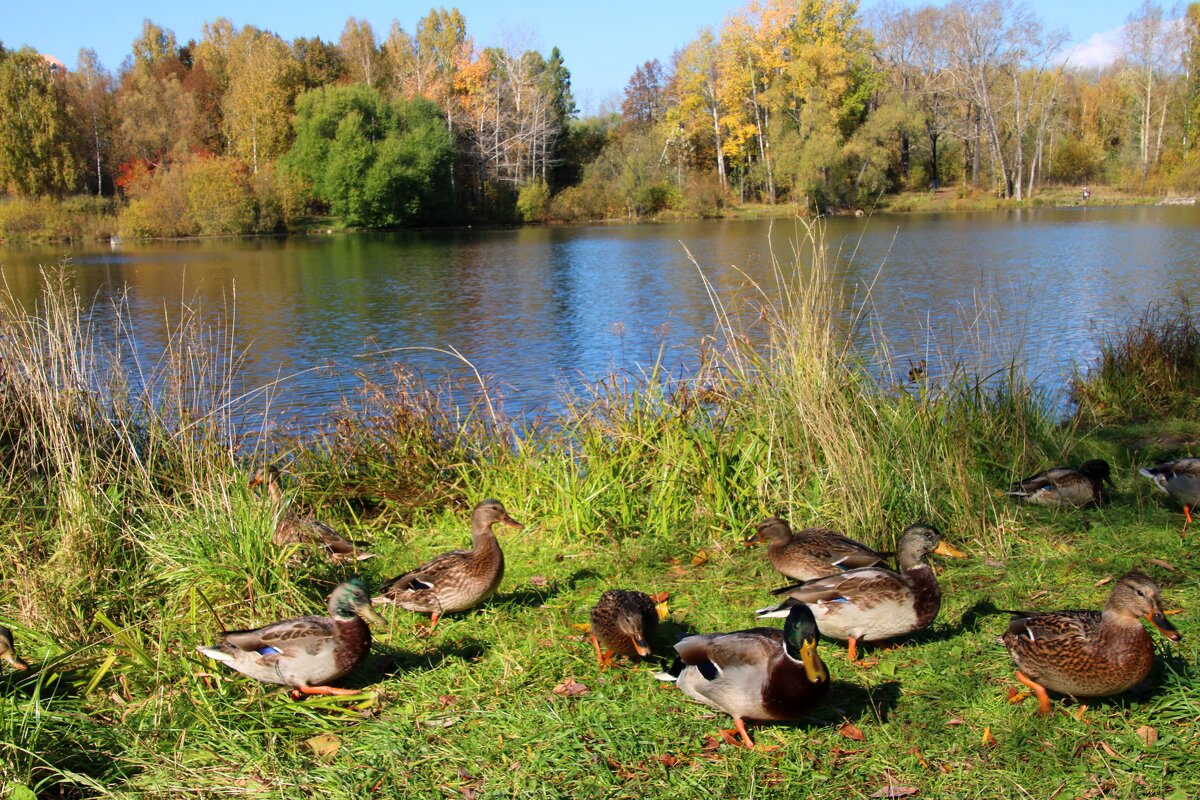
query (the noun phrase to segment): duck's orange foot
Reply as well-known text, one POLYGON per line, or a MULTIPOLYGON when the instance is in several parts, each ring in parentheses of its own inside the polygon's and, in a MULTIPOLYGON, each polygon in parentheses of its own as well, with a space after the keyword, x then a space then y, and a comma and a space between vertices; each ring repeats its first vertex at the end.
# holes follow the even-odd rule
POLYGON ((1044 716, 1048 715, 1051 711, 1051 702, 1045 688, 1031 679, 1018 669, 1016 675, 1017 679, 1023 684, 1030 688, 1038 700, 1039 705, 1038 710, 1039 715, 1044 716))

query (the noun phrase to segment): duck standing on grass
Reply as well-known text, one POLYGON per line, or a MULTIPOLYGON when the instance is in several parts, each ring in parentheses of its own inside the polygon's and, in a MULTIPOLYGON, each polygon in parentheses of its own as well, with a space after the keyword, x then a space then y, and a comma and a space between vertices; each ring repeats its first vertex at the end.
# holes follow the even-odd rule
POLYGON ((227 632, 216 645, 196 647, 199 651, 258 681, 291 686, 293 700, 311 694, 330 695, 350 695, 358 692, 327 685, 352 670, 367 656, 371 643, 371 634, 365 621, 381 623, 382 619, 371 607, 369 594, 363 582, 355 578, 338 585, 328 598, 329 617, 307 616, 290 619, 252 630, 227 632))
POLYGON ((773 567, 786 577, 800 581, 810 580, 844 570, 885 564, 885 556, 856 541, 828 528, 814 526, 794 533, 785 520, 778 517, 771 517, 758 524, 756 532, 745 540, 747 547, 769 538, 768 558, 773 567))
POLYGON ((375 554, 366 551, 367 543, 347 539, 326 524, 312 517, 299 514, 290 508, 286 502, 282 490, 279 470, 273 465, 260 466, 254 473, 249 484, 249 488, 265 485, 268 496, 277 508, 277 520, 272 542, 279 548, 293 544, 322 546, 333 561, 339 563, 353 562, 372 558, 375 554))
POLYGON ((1184 534, 1192 520, 1190 509, 1200 502, 1200 458, 1183 458, 1164 462, 1153 466, 1140 469, 1139 473, 1150 480, 1161 490, 1182 504, 1185 517, 1184 534))
POLYGON ((29 669, 29 664, 17 656, 12 633, 7 627, 0 626, 0 660, 9 663, 13 669, 24 671, 29 669))
POLYGON ((1039 714, 1046 715, 1052 708, 1046 689, 1072 696, 1096 697, 1117 694, 1139 684, 1149 675, 1154 663, 1153 642, 1140 620, 1146 619, 1167 639, 1178 643, 1181 635, 1164 616, 1159 588, 1153 580, 1140 572, 1133 571, 1122 576, 1115 585, 1102 611, 1084 610, 1040 613, 1036 612, 1002 611, 1015 616, 1001 638, 1017 667, 1016 679, 1033 691, 1039 702, 1039 714))
POLYGON ((1021 480, 1011 486, 1006 494, 1030 504, 1058 508, 1078 508, 1091 504, 1099 504, 1105 501, 1104 483, 1112 484, 1110 464, 1101 459, 1093 459, 1085 462, 1077 468, 1066 466, 1053 467, 1021 480))
POLYGON ((631 657, 643 657, 651 655, 650 645, 658 628, 659 618, 655 600, 643 592, 618 589, 609 589, 603 593, 590 614, 590 637, 596 652, 598 663, 602 666, 611 666, 614 655, 625 655, 631 657), (602 655, 601 644, 605 649, 602 655))
POLYGON ((753 748, 754 744, 745 727, 745 720, 784 721, 798 719, 815 705, 829 689, 829 674, 817 651, 818 630, 812 613, 807 606, 798 605, 789 610, 783 630, 765 627, 720 634, 703 634, 686 637, 674 645, 679 657, 670 670, 656 675, 660 680, 675 681, 680 689, 693 700, 723 711, 733 718, 736 730, 747 748, 753 748))
POLYGON ((520 530, 524 526, 512 518, 499 501, 488 499, 478 504, 472 514, 472 549, 453 551, 440 555, 386 584, 381 594, 372 600, 377 604, 394 604, 411 611, 432 614, 430 630, 434 630, 441 615, 470 608, 480 603, 494 593, 502 579, 504 571, 504 557, 492 528, 498 522, 520 530))
POLYGON ((906 528, 897 545, 898 573, 881 567, 865 567, 823 577, 773 591, 773 595, 783 595, 788 598, 779 605, 756 611, 759 617, 785 616, 798 603, 810 607, 821 633, 831 638, 848 640, 850 661, 857 659, 857 642, 882 640, 911 633, 928 626, 936 617, 940 608, 941 592, 935 575, 925 559, 930 553, 959 558, 966 555, 945 542, 937 530, 926 523, 916 523, 906 528))

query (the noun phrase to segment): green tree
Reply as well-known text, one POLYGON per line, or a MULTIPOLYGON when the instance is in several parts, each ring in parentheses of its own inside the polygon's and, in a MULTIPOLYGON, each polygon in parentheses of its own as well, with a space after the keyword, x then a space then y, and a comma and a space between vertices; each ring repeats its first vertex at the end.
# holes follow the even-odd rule
POLYGON ((80 167, 75 147, 76 140, 64 78, 54 74, 49 63, 29 47, 13 52, 0 48, 0 187, 12 193, 23 195, 62 194, 76 188, 80 167))
POLYGON ((296 102, 295 141, 282 162, 284 169, 308 181, 315 197, 346 225, 386 226, 437 219, 449 192, 449 172, 453 154, 450 137, 438 107, 425 99, 386 102, 379 92, 363 84, 323 87, 301 95, 296 102))

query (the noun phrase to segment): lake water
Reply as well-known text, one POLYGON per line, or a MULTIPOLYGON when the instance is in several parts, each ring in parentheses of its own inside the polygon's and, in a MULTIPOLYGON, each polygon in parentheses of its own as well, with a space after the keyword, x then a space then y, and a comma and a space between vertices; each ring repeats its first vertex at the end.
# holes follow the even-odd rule
MULTIPOLYGON (((427 383, 473 378, 468 363, 494 383, 509 414, 534 415, 559 408, 563 390, 618 370, 639 370, 665 348, 665 363, 687 367, 687 354, 716 329, 705 277, 730 309, 750 309, 749 280, 772 288, 771 247, 787 270, 793 269, 792 245, 805 235, 796 220, 703 221, 631 226, 539 227, 273 238, 127 243, 114 250, 103 246, 0 249, 0 269, 10 292, 27 303, 35 300, 42 280, 38 268, 68 257, 79 293, 95 300, 97 320, 111 314, 111 299, 124 291, 141 361, 152 362, 162 353, 167 323, 185 300, 216 325, 235 313, 235 340, 248 354, 238 369, 243 391, 274 383, 271 419, 319 423, 360 385, 356 372, 378 370, 395 360, 418 370, 427 383)), ((868 299, 873 330, 888 338, 896 372, 906 372, 909 360, 928 359, 931 373, 956 361, 996 363, 1014 357, 1031 379, 1059 389, 1072 366, 1092 359, 1098 338, 1155 301, 1191 296, 1200 275, 1200 208, 1168 207, 1041 209, 932 215, 885 215, 827 220, 825 237, 838 264, 837 279, 849 294, 868 299)))

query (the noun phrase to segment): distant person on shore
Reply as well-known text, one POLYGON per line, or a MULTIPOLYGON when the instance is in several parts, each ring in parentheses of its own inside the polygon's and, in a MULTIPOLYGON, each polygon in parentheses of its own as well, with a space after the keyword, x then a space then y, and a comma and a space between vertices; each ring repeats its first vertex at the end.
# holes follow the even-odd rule
POLYGON ((1086 204, 1090 197, 1090 191, 1087 186, 1084 186, 1082 190, 1082 195, 1083 203, 1086 204))

